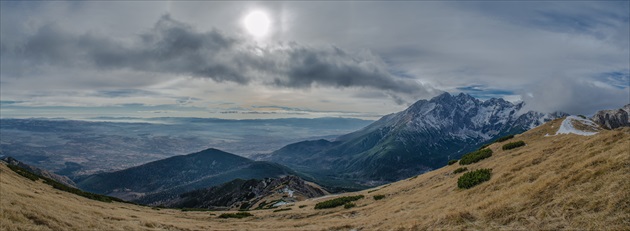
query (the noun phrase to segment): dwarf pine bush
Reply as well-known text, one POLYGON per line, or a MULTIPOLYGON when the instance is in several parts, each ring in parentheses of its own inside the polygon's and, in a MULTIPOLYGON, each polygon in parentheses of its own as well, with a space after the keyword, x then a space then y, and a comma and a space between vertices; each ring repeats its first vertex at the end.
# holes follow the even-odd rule
POLYGON ((386 197, 384 196, 386 195, 374 195, 373 198, 375 200, 380 200, 386 197))
POLYGON ((481 183, 489 180, 491 176, 491 173, 492 169, 479 169, 474 171, 473 171, 465 173, 465 174, 458 178, 458 182, 457 183, 459 188, 468 189, 473 187, 481 183))
POLYGON ((504 150, 508 150, 523 146, 525 145, 525 142, 523 141, 516 141, 518 142, 513 142, 503 145, 502 148, 504 150))
POLYGON ((453 174, 456 174, 464 172, 468 170, 466 167, 461 167, 453 171, 453 174))
POLYGON ((246 212, 239 212, 237 213, 226 213, 219 215, 219 218, 225 218, 223 219, 231 218, 235 218, 239 219, 251 216, 253 216, 253 214, 246 212))
POLYGON ((479 161, 489 157, 493 154, 491 149, 483 149, 473 152, 469 153, 461 157, 460 162, 459 160, 460 165, 466 165, 478 162, 479 161))

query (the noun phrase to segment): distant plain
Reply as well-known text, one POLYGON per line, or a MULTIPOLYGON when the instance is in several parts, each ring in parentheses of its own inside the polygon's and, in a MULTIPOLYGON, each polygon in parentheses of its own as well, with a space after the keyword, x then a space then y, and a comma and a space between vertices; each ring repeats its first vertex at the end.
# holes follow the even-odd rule
POLYGON ((27 163, 66 175, 80 175, 103 171, 110 171, 126 168, 176 155, 188 154, 210 148, 215 148, 247 157, 254 154, 267 153, 293 142, 314 139, 333 139, 340 135, 360 129, 373 121, 342 118, 294 119, 230 120, 206 118, 151 118, 147 119, 127 118, 103 118, 84 120, 36 119, 2 119, 0 125, 0 156, 11 156, 27 163))

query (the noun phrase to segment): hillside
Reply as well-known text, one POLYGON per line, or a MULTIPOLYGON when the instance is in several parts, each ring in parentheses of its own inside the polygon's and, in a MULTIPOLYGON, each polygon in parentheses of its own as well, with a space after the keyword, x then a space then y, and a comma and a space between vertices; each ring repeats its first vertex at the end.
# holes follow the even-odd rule
POLYGON ((284 211, 264 210, 248 211, 255 216, 241 219, 223 219, 218 216, 227 212, 184 212, 179 210, 152 208, 114 202, 108 203, 93 201, 53 189, 49 186, 38 182, 33 182, 14 173, 5 166, 0 164, 0 177, 2 195, 0 199, 1 229, 6 230, 248 230, 418 230, 433 228, 448 229, 510 230, 575 229, 598 230, 630 230, 630 154, 630 129, 602 130, 591 136, 572 134, 556 134, 562 123, 562 119, 558 119, 519 135, 510 140, 490 145, 493 155, 488 158, 466 166, 470 170, 491 167, 492 173, 490 180, 470 189, 457 189, 457 178, 465 173, 453 174, 454 170, 463 166, 454 164, 411 178, 377 188, 342 195, 362 195, 366 197, 355 201, 356 207, 348 209, 342 207, 318 210, 313 209, 316 203, 335 197, 331 196, 299 202, 284 211), (513 141, 524 141, 527 145, 509 150, 503 150, 501 146, 513 141), (373 200, 372 195, 384 195, 382 200, 373 200))
POLYGON ((113 196, 146 204, 159 204, 159 201, 174 197, 181 193, 197 189, 218 185, 238 178, 247 179, 261 179, 267 177, 279 177, 287 175, 295 175, 294 171, 279 164, 252 160, 215 149, 208 149, 203 151, 186 155, 176 156, 127 169, 109 173, 96 174, 77 181, 79 188, 91 192, 113 196))
POLYGON ((12 157, 5 157, 0 159, 3 161, 13 165, 16 165, 29 171, 42 176, 53 179, 58 182, 63 184, 67 186, 76 188, 77 187, 75 183, 70 179, 68 177, 49 172, 49 171, 26 164, 17 160, 12 157))

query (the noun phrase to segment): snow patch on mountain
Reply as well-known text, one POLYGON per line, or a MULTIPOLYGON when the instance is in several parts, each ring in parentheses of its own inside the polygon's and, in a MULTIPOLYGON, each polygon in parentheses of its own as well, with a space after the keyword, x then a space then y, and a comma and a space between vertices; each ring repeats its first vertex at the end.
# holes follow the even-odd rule
POLYGON ((598 126, 593 121, 586 119, 581 118, 577 116, 569 116, 565 118, 556 134, 556 135, 563 134, 574 134, 586 136, 589 136, 597 134, 597 132, 594 132, 581 130, 575 127, 574 124, 579 123, 588 127, 593 128, 597 128, 598 126))

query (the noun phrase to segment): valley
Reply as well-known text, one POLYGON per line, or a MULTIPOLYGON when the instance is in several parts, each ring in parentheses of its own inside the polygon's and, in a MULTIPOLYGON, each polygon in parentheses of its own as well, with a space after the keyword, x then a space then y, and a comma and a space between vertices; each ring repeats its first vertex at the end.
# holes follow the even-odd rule
POLYGON ((215 148, 245 156, 269 152, 288 144, 306 139, 332 138, 363 127, 373 121, 341 118, 298 119, 243 120, 206 119, 200 118, 154 118, 129 120, 129 118, 103 118, 99 117, 86 121, 50 119, 0 119, 0 156, 10 156, 26 163, 71 177, 124 169, 173 156, 187 154, 210 148, 215 148))

